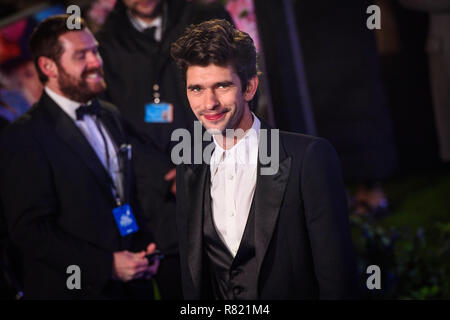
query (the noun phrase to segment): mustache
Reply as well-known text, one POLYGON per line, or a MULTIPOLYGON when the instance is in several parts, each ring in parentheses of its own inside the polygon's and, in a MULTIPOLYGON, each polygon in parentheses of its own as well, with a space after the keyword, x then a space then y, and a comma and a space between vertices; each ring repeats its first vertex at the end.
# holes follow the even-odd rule
POLYGON ((103 68, 92 68, 90 69, 86 69, 81 75, 84 80, 88 75, 88 74, 93 72, 97 72, 103 77, 104 77, 104 73, 103 68))

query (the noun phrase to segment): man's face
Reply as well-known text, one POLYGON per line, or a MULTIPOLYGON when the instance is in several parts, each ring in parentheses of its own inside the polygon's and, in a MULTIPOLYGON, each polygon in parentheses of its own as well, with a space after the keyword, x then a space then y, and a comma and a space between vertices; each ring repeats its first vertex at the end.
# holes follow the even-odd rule
POLYGON ((253 93, 250 97, 246 92, 242 93, 242 87, 241 82, 233 67, 229 66, 219 66, 211 64, 205 67, 203 66, 189 66, 186 72, 186 76, 187 96, 192 110, 198 119, 211 134, 226 134, 225 129, 233 129, 242 128, 241 124, 244 115, 251 117, 247 102, 253 97, 253 93))
POLYGON ((102 60, 98 52, 98 44, 92 34, 87 30, 80 30, 82 31, 68 32, 60 36, 59 40, 63 48, 63 52, 57 65, 58 69, 58 84, 61 91, 67 98, 79 102, 86 102, 100 94, 106 89, 106 85, 103 76, 102 60))
POLYGON ((141 17, 153 18, 154 17, 159 13, 158 11, 161 0, 124 0, 124 3, 127 8, 135 15, 141 17))

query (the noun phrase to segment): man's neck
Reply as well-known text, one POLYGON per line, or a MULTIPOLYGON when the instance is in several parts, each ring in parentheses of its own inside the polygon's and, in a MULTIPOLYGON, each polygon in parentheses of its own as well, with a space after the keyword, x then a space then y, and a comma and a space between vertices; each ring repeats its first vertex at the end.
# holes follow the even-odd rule
POLYGON ((148 25, 149 25, 154 22, 154 21, 158 16, 153 17, 149 17, 145 16, 137 15, 135 13, 131 12, 131 15, 136 19, 148 25))
POLYGON ((162 30, 162 19, 161 15, 159 15, 143 20, 143 17, 137 15, 132 13, 129 9, 127 13, 129 19, 134 28, 140 32, 152 27, 156 27, 154 37, 156 41, 160 41, 161 40, 162 30))
POLYGON ((61 96, 67 99, 71 99, 67 97, 66 97, 64 93, 60 90, 59 86, 56 85, 50 82, 48 82, 45 86, 52 91, 60 96, 61 96))

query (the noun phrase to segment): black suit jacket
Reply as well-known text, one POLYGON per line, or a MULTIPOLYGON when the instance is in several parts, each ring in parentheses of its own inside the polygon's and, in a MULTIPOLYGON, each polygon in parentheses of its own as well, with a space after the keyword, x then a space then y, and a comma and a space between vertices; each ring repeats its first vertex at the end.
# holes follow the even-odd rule
MULTIPOLYGON (((30 298, 114 298, 121 290, 112 289, 123 285, 111 282, 113 259, 113 252, 127 249, 132 250, 144 249, 151 240, 151 234, 147 232, 145 223, 141 218, 138 205, 131 197, 131 203, 140 228, 139 232, 124 237, 120 236, 112 211, 116 204, 112 194, 108 174, 88 142, 74 122, 49 96, 44 93, 37 105, 6 129, 1 136, 0 177, 0 190, 1 200, 12 240, 22 250, 24 262, 24 296, 30 298), (66 282, 69 275, 66 271, 69 265, 78 265, 81 270, 81 290, 67 290, 66 282)), ((101 102, 101 119, 117 146, 127 142, 126 131, 122 127, 120 113, 110 104, 101 102)), ((127 174, 126 180, 132 195, 132 174, 127 174)))
MULTIPOLYGON (((356 268, 350 234, 346 197, 338 158, 332 146, 324 139, 298 134, 279 132, 279 171, 273 175, 261 175, 261 168, 269 165, 263 165, 258 156, 258 169, 255 193, 255 242, 259 299, 338 299, 355 297, 357 282, 356 268)), ((203 247, 203 203, 205 195, 210 190, 204 190, 206 180, 209 176, 210 165, 183 164, 177 167, 177 225, 180 238, 180 253, 184 296, 188 299, 211 299, 209 279, 203 247)), ((268 138, 270 151, 271 134, 269 130, 268 138)), ((261 129, 269 129, 262 123, 261 129)))

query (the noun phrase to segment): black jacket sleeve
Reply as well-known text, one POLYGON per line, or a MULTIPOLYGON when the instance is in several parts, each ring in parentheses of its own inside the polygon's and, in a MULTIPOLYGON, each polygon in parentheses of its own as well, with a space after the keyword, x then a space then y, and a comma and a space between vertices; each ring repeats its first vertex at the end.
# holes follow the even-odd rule
POLYGON ((99 292, 111 277, 113 256, 111 252, 107 251, 62 230, 58 225, 58 204, 57 195, 58 191, 52 183, 52 170, 41 147, 28 131, 18 128, 9 134, 0 136, 0 148, 7 152, 2 152, 0 158, 0 190, 2 203, 8 226, 9 234, 13 242, 21 249, 24 254, 31 256, 52 269, 65 275, 67 267, 75 262, 80 267, 82 274, 82 288, 90 288, 94 291, 99 292))
POLYGON ((306 151, 302 169, 302 196, 304 200, 306 220, 311 245, 314 267, 319 286, 321 299, 334 299, 355 298, 357 278, 356 267, 350 233, 347 202, 338 157, 333 147, 325 140, 319 138, 310 143, 306 151))

